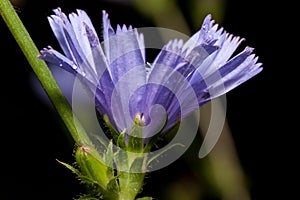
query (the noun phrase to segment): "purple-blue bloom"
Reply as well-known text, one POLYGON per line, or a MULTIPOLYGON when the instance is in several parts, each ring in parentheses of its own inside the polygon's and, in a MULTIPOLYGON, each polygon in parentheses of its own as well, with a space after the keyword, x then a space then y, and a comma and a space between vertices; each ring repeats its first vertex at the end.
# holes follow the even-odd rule
POLYGON ((48 19, 51 27, 63 51, 64 55, 50 47, 43 49, 38 57, 48 62, 62 68, 75 75, 85 84, 90 92, 95 95, 95 102, 96 108, 101 115, 107 115, 110 122, 117 131, 122 132, 125 128, 128 132, 132 126, 133 120, 136 116, 140 116, 141 124, 145 124, 144 137, 150 137, 158 131, 165 132, 205 103, 226 93, 262 71, 261 63, 257 63, 258 57, 252 53, 253 48, 247 47, 241 52, 233 56, 234 52, 244 39, 231 35, 221 28, 211 19, 211 15, 207 15, 200 30, 185 42, 179 39, 175 39, 167 43, 160 52, 152 64, 146 64, 144 39, 142 34, 138 33, 137 28, 118 26, 115 31, 111 25, 107 13, 103 10, 103 28, 102 32, 103 42, 101 43, 89 17, 83 10, 77 10, 77 13, 72 13, 67 17, 58 7, 48 19))

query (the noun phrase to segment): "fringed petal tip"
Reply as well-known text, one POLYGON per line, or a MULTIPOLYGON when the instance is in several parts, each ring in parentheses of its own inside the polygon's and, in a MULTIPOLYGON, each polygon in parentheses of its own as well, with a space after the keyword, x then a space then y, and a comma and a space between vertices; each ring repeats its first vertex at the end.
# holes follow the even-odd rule
POLYGON ((47 48, 43 48, 43 49, 39 51, 41 53, 36 57, 43 60, 43 58, 44 58, 48 55, 46 54, 51 54, 51 51, 54 49, 49 45, 48 44, 47 48))
POLYGON ((212 20, 212 14, 209 13, 209 15, 208 13, 204 19, 203 26, 205 24, 209 24, 211 22, 215 20, 212 20))
POLYGON ((114 35, 115 33, 114 29, 112 27, 110 22, 109 15, 105 10, 102 10, 102 28, 103 36, 103 40, 108 40, 110 36, 114 35))
MULTIPOLYGON (((67 16, 65 14, 60 7, 56 7, 58 8, 52 10, 54 13, 54 15, 50 15, 48 18, 48 20, 57 17, 63 20, 68 20, 67 16)), ((86 12, 85 11, 80 9, 76 9, 76 12, 73 12, 68 15, 70 19, 71 16, 76 17, 82 17, 86 18, 87 16, 86 12)))
POLYGON ((254 52, 255 48, 248 46, 246 46, 244 51, 248 53, 250 55, 247 57, 252 57, 253 63, 255 66, 255 68, 262 68, 263 63, 259 62, 257 62, 259 58, 254 52))
POLYGON ((163 48, 164 49, 171 52, 176 53, 182 53, 182 49, 184 44, 184 41, 181 39, 176 39, 178 38, 174 39, 169 41, 168 42, 163 48))
POLYGON ((255 50, 254 49, 253 47, 246 46, 244 51, 250 54, 251 53, 255 50))
POLYGON ((50 46, 46 47, 48 48, 42 48, 44 49, 40 50, 40 54, 36 57, 38 58, 59 67, 64 69, 72 73, 72 74, 76 74, 77 72, 81 72, 77 66, 70 60, 55 50, 50 46))
POLYGON ((63 13, 61 8, 60 7, 56 7, 58 8, 52 10, 56 16, 60 17, 61 18, 66 18, 66 15, 63 13))
POLYGON ((201 32, 200 37, 202 36, 202 39, 200 39, 201 42, 210 44, 211 43, 216 43, 216 45, 219 45, 220 41, 222 44, 224 40, 226 40, 230 43, 231 43, 235 46, 237 46, 246 39, 239 36, 236 36, 227 32, 227 31, 213 20, 211 14, 208 14, 205 18, 201 27, 200 32, 201 32))
POLYGON ((133 28, 130 24, 130 27, 129 25, 127 29, 127 27, 124 23, 122 26, 118 24, 116 29, 117 33, 119 32, 123 32, 132 31, 133 29, 133 28))
POLYGON ((102 10, 102 21, 103 25, 102 23, 103 28, 107 27, 111 27, 109 16, 109 14, 104 10, 102 10))
POLYGON ((103 18, 108 19, 108 15, 109 16, 107 12, 105 11, 107 10, 102 10, 102 12, 103 18))
MULTIPOLYGON (((133 31, 137 31, 136 28, 135 29, 132 25, 126 26, 124 23, 123 25, 117 24, 116 29, 115 28, 116 32, 116 33, 121 32, 133 31)), ((109 14, 104 10, 102 10, 103 20, 103 28, 109 28, 114 30, 111 25, 109 17, 109 14)))
POLYGON ((62 13, 61 9, 62 8, 58 7, 52 10, 55 14, 59 15, 58 14, 62 13))

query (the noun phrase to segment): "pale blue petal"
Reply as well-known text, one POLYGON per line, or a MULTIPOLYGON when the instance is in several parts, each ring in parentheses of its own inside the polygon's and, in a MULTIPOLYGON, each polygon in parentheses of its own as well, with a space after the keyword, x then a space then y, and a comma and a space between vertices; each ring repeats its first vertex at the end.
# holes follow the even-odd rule
POLYGON ((234 36, 230 34, 226 34, 226 38, 224 42, 221 45, 220 51, 218 53, 214 60, 214 65, 220 66, 225 64, 229 58, 230 58, 242 41, 244 41, 244 39, 237 36, 234 36))
POLYGON ((74 63, 73 61, 66 57, 49 46, 48 48, 44 48, 44 49, 40 51, 40 55, 37 57, 49 63, 62 68, 71 73, 76 75, 78 73, 82 75, 81 73, 82 73, 74 63))
POLYGON ((102 24, 103 28, 102 30, 104 47, 104 51, 107 59, 110 64, 110 51, 109 38, 114 35, 115 35, 115 32, 111 26, 110 21, 106 12, 107 11, 103 11, 102 14, 102 24))
POLYGON ((104 107, 107 109, 98 109, 101 114, 107 114, 111 123, 113 124, 114 120, 111 115, 112 112, 110 108, 111 100, 111 96, 114 88, 114 84, 111 77, 108 67, 108 63, 106 58, 101 47, 98 37, 91 22, 89 18, 83 10, 77 10, 78 14, 73 13, 69 15, 69 17, 79 44, 82 50, 85 54, 85 60, 84 64, 87 66, 83 66, 89 73, 87 74, 92 74, 95 76, 93 78, 98 82, 97 91, 94 91, 96 98, 96 102, 99 98, 100 103, 98 103, 99 107, 104 107), (105 110, 105 113, 101 112, 101 110, 105 110))
POLYGON ((85 62, 90 69, 91 71, 92 69, 91 73, 97 74, 97 72, 92 51, 92 48, 94 48, 101 45, 92 24, 89 18, 84 11, 80 10, 76 10, 78 14, 74 13, 69 14, 69 18, 77 40, 82 52, 84 53, 84 58, 85 62))
POLYGON ((80 48, 73 29, 69 21, 66 16, 61 10, 59 7, 58 9, 52 10, 54 11, 56 15, 52 15, 52 16, 48 18, 51 27, 66 56, 74 62, 75 62, 77 66, 81 65, 83 61, 82 55, 83 55, 80 48))
MULTIPOLYGON (((247 80, 251 78, 261 71, 262 70, 261 65, 261 63, 257 63, 258 57, 257 57, 253 54, 250 55, 253 49, 247 47, 240 55, 244 56, 248 54, 248 56, 243 60, 241 57, 242 62, 240 62, 234 61, 224 65, 224 68, 228 68, 226 70, 220 71, 224 75, 223 78, 217 81, 213 84, 210 86, 209 90, 214 92, 210 94, 210 98, 215 98, 228 92, 247 80), (236 64, 235 68, 233 69, 229 66, 233 66, 231 65, 236 64)), ((237 58, 243 56, 237 56, 237 58)))
POLYGON ((116 32, 112 29, 109 21, 107 12, 103 12, 103 26, 104 50, 108 62, 110 75, 115 86, 112 96, 110 107, 111 107, 112 113, 114 120, 117 124, 118 130, 123 131, 126 127, 127 131, 132 125, 132 120, 138 112, 136 110, 133 115, 129 109, 142 107, 144 103, 143 96, 144 98, 144 93, 143 89, 138 90, 139 92, 134 91, 146 84, 145 52, 143 41, 143 36, 139 35, 136 29, 129 27, 127 28, 124 24, 121 28, 118 24, 116 32))

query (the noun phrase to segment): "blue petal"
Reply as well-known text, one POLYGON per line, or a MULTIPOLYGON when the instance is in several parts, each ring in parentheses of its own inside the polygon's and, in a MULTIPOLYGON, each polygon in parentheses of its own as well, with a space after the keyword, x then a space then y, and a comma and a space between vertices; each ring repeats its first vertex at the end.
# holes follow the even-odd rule
POLYGON ((169 88, 159 84, 153 83, 147 83, 146 87, 147 91, 148 92, 144 94, 148 96, 146 98, 154 99, 142 109, 141 110, 144 117, 145 124, 147 128, 145 131, 145 137, 149 137, 156 133, 161 128, 167 125, 167 124, 170 120, 169 111, 170 113, 169 106, 172 101, 176 101, 176 97, 174 92, 169 88), (166 118, 167 118, 167 123, 166 123, 162 120, 166 118), (154 91, 159 91, 159 93, 155 93, 154 91), (156 132, 151 132, 155 130, 156 132), (170 101, 165 101, 168 100, 170 101))
POLYGON ((143 40, 143 36, 139 35, 136 29, 130 27, 122 26, 117 26, 116 33, 112 28, 108 19, 108 15, 104 10, 103 15, 103 25, 104 51, 108 62, 110 75, 115 86, 112 96, 110 107, 111 107, 112 113, 114 120, 117 124, 118 130, 123 131, 126 127, 127 131, 131 128, 133 119, 135 115, 140 113, 138 109, 135 110, 136 113, 130 113, 130 107, 140 108, 144 103, 143 96, 144 98, 144 90, 139 88, 146 84, 146 72, 143 40), (140 92, 135 92, 138 88, 140 92), (129 101, 131 97, 132 101, 129 101))
MULTIPOLYGON (((109 39, 110 60, 109 67, 111 71, 114 82, 118 82, 120 78, 132 69, 138 66, 143 74, 146 75, 145 66, 145 61, 139 45, 138 36, 136 30, 131 30, 122 31, 121 32, 117 31, 116 35, 109 39)), ((145 76, 140 77, 136 77, 140 81, 145 82, 145 76)))
POLYGON ((219 68, 219 70, 218 70, 221 76, 224 77, 239 66, 240 65, 247 59, 253 50, 252 48, 246 48, 245 50, 233 58, 229 60, 226 64, 219 68))
POLYGON ((202 66, 197 65, 198 69, 197 70, 203 75, 201 76, 206 76, 213 72, 220 66, 224 65, 234 52, 243 39, 244 38, 236 37, 225 32, 222 27, 218 29, 219 24, 215 24, 214 20, 211 20, 211 15, 207 15, 200 30, 189 39, 186 43, 183 48, 186 52, 190 52, 196 46, 200 44, 209 44, 209 47, 218 47, 218 50, 213 53, 208 53, 211 55, 200 65, 202 66))
POLYGON ((225 39, 220 45, 221 46, 220 50, 214 59, 214 65, 219 66, 224 65, 227 61, 232 55, 240 44, 244 39, 237 36, 234 36, 230 34, 226 34, 226 38, 225 39))
POLYGON ((79 46, 80 46, 81 50, 84 54, 83 56, 86 63, 87 63, 87 67, 91 68, 91 73, 97 74, 98 72, 96 68, 99 66, 103 68, 106 68, 107 66, 105 58, 100 52, 102 51, 98 37, 91 22, 89 18, 85 12, 81 10, 77 10, 78 14, 72 13, 69 16, 70 21, 74 31, 79 46))
MULTIPOLYGON (((222 36, 223 34, 223 30, 222 28, 218 30, 218 24, 215 24, 215 21, 211 19, 211 15, 209 13, 205 18, 202 25, 200 30, 196 33, 184 44, 183 49, 185 50, 192 49, 196 46, 203 44, 208 44, 212 42, 213 41, 219 40, 222 36)), ((215 45, 220 45, 216 43, 215 45)))
POLYGON ((74 74, 78 73, 83 81, 87 84, 90 91, 95 95, 97 108, 101 114, 108 114, 112 123, 114 123, 113 119, 111 116, 110 103, 110 99, 114 86, 108 70, 108 64, 102 49, 98 38, 91 21, 84 11, 80 10, 77 10, 77 14, 73 13, 69 15, 70 22, 66 16, 59 8, 54 10, 55 14, 48 18, 52 29, 65 54, 68 58, 65 57, 53 49, 44 49, 39 57, 49 62, 61 67, 74 74))
MULTIPOLYGON (((174 97, 174 95, 179 98, 183 97, 188 99, 188 96, 182 96, 183 91, 187 86, 187 84, 183 84, 184 80, 188 79, 189 75, 193 73, 196 69, 207 57, 218 49, 218 47, 207 44, 195 45, 193 49, 185 50, 183 52, 183 42, 176 40, 169 42, 162 50, 156 59, 153 65, 149 78, 148 82, 160 84, 164 86, 164 87, 160 87, 147 89, 147 101, 146 105, 151 105, 161 103, 165 108, 168 112, 168 119, 175 118, 173 119, 180 120, 180 111, 178 111, 178 101, 174 97), (169 91, 165 91, 165 87, 171 89, 169 91), (152 95, 152 93, 156 94, 158 95, 152 95)), ((197 107, 192 106, 194 110, 197 107)), ((181 99, 180 102, 184 102, 181 99)), ((211 43, 214 44, 215 41, 211 43)), ((184 110, 181 112, 185 112, 184 110)))
POLYGON ((159 101, 161 101, 163 106, 164 106, 166 110, 171 103, 172 99, 172 92, 171 91, 176 92, 176 88, 180 87, 180 81, 173 76, 178 76, 178 78, 183 79, 185 72, 183 71, 188 71, 188 62, 181 56, 182 50, 182 46, 183 44, 181 40, 175 40, 171 41, 166 45, 164 47, 156 58, 154 62, 148 78, 148 83, 153 83, 158 85, 162 85, 163 87, 152 87, 147 88, 146 96, 147 94, 145 105, 149 106, 155 104, 159 101), (164 87, 172 89, 168 92, 164 92, 164 87), (179 73, 183 74, 180 77, 179 74, 179 73), (173 74, 177 72, 176 75, 173 74))
POLYGON ((109 42, 109 38, 114 35, 115 35, 115 32, 111 26, 110 21, 106 12, 107 11, 103 11, 102 14, 103 16, 102 21, 103 31, 102 29, 103 37, 104 49, 106 57, 108 61, 109 63, 110 61, 110 57, 109 42))
MULTIPOLYGON (((50 47, 46 49, 41 50, 41 54, 37 57, 47 62, 63 69, 75 75, 88 86, 89 92, 91 92, 94 96, 95 94, 97 108, 101 114, 112 113, 107 109, 109 108, 108 104, 106 100, 107 95, 104 94, 106 94, 110 91, 109 89, 113 86, 112 83, 107 80, 107 72, 106 74, 105 72, 100 81, 100 84, 98 85, 90 81, 90 80, 85 73, 70 60, 63 55, 58 52, 50 47), (108 86, 104 88, 104 83, 102 82, 105 82, 105 86, 108 86), (97 89, 98 87, 99 89, 101 85, 101 90, 97 89)), ((109 96, 112 94, 108 95, 109 96)))
POLYGON ((210 33, 210 31, 214 22, 211 18, 211 16, 210 14, 206 16, 204 20, 200 30, 191 37, 186 43, 184 47, 184 49, 189 48, 194 48, 195 44, 196 45, 202 44, 209 41, 209 39, 212 39, 212 34, 214 33, 210 33))
POLYGON ((239 85, 244 82, 248 80, 254 76, 262 70, 261 65, 261 63, 257 63, 258 58, 253 54, 250 53, 254 50, 252 48, 246 47, 246 49, 234 58, 232 59, 221 68, 220 67, 220 72, 223 77, 223 78, 217 81, 213 84, 212 84, 209 89, 214 92, 212 93, 210 98, 214 98, 226 93, 239 85))
POLYGON ((60 8, 54 10, 55 14, 48 18, 50 25, 58 41, 66 56, 74 62, 75 62, 77 66, 81 65, 83 60, 82 57, 83 53, 81 52, 80 51, 79 45, 76 39, 76 37, 73 29, 69 21, 66 16, 61 10, 60 8))
POLYGON ((138 67, 138 66, 131 70, 127 73, 123 75, 117 83, 115 83, 115 87, 112 94, 111 105, 112 114, 117 124, 119 130, 123 130, 126 128, 128 131, 132 127, 132 123, 135 115, 141 113, 141 110, 139 108, 143 107, 144 94, 145 94, 144 90, 145 80, 145 66, 138 67), (134 113, 130 113, 130 108, 135 108, 134 113), (141 80, 142 77, 144 77, 144 81, 141 80))
POLYGON ((195 91, 197 91, 197 95, 200 106, 212 99, 224 94, 250 78, 256 74, 262 69, 258 69, 260 66, 260 64, 256 64, 257 58, 251 53, 253 49, 251 48, 246 48, 245 50, 230 60, 224 65, 206 77, 202 77, 200 73, 196 71, 193 76, 190 82, 195 91))
POLYGON ((54 66, 58 66, 73 74, 77 74, 78 72, 78 68, 74 63, 74 62, 67 58, 63 55, 58 52, 51 47, 49 45, 48 49, 46 48, 45 48, 39 52, 42 53, 37 57, 47 62, 56 65, 54 66))
POLYGON ((98 37, 91 22, 89 18, 83 10, 77 10, 78 14, 70 14, 69 17, 72 25, 79 44, 81 48, 85 55, 85 61, 82 67, 84 67, 89 73, 94 75, 94 78, 98 80, 97 91, 95 91, 96 101, 100 101, 99 102, 97 107, 101 114, 105 114, 107 114, 111 123, 114 124, 114 120, 112 116, 111 103, 111 96, 114 88, 114 84, 111 77, 110 71, 108 67, 108 62, 101 47, 98 37), (103 106, 105 109, 101 109, 103 106), (101 110, 105 110, 105 113, 101 110))

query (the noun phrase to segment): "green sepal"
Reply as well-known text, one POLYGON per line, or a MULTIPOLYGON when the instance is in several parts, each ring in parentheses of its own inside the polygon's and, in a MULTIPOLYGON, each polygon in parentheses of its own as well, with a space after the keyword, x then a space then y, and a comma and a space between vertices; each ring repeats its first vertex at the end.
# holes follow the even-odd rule
POLYGON ((125 137, 126 129, 123 131, 122 131, 118 137, 117 142, 117 147, 118 145, 121 149, 126 150, 126 146, 125 137))
POLYGON ((128 171, 129 169, 129 164, 127 151, 124 150, 120 148, 120 149, 117 150, 114 154, 114 159, 116 166, 117 170, 120 171, 128 171))
POLYGON ((113 144, 112 139, 109 143, 109 145, 107 147, 106 151, 104 155, 104 160, 107 166, 111 167, 112 169, 113 165, 113 155, 114 157, 113 152, 113 144))
POLYGON ((111 124, 107 115, 105 115, 107 114, 103 115, 103 119, 110 132, 109 134, 110 134, 115 142, 119 141, 118 140, 119 135, 118 130, 117 132, 111 124))
POLYGON ((114 158, 113 146, 113 142, 112 139, 107 147, 106 151, 103 156, 103 159, 107 167, 107 171, 106 173, 108 178, 110 179, 114 177, 114 172, 113 168, 114 158))
POLYGON ((110 180, 110 181, 107 185, 107 190, 111 197, 115 197, 112 199, 117 199, 117 197, 120 191, 119 185, 117 179, 117 177, 114 177, 114 178, 110 180))
POLYGON ((144 148, 143 139, 144 122, 141 122, 141 115, 139 114, 137 114, 134 121, 133 125, 131 129, 128 137, 127 150, 132 152, 139 153, 143 152, 143 146, 144 148))

